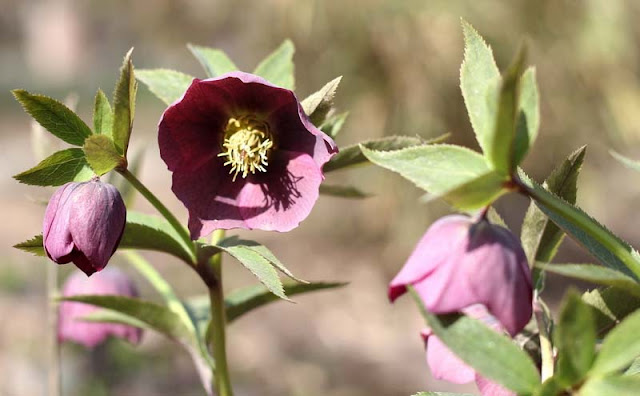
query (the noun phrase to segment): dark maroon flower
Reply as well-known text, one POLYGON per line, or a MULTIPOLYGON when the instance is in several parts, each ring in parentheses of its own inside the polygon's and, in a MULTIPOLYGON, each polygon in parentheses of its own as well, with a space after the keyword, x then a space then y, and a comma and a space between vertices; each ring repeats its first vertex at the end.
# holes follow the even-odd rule
POLYGON ((47 206, 43 223, 43 234, 44 248, 48 257, 56 263, 61 264, 72 262, 88 276, 103 269, 118 246, 123 233, 126 221, 126 208, 118 190, 113 185, 96 180, 81 183, 71 182, 60 187, 52 196, 47 206))
POLYGON ((462 215, 451 215, 436 221, 427 231, 402 269, 391 282, 389 286, 389 297, 392 301, 404 293, 407 285, 412 285, 420 296, 428 310, 437 314, 459 312, 465 308, 475 304, 483 304, 488 310, 512 336, 521 331, 532 316, 532 289, 531 276, 526 257, 519 240, 508 229, 494 225, 483 219, 477 220, 462 215))
POLYGON ((310 212, 319 194, 319 186, 323 178, 322 167, 338 150, 331 138, 312 125, 293 92, 273 85, 258 76, 241 72, 232 72, 213 79, 195 79, 182 97, 166 109, 159 123, 159 143, 161 156, 173 174, 172 190, 189 211, 189 227, 192 238, 197 239, 217 229, 237 228, 287 231, 296 227, 310 212))
MULTIPOLYGON (((101 309, 92 305, 78 302, 64 301, 59 305, 58 332, 58 341, 72 341, 91 348, 103 342, 110 336, 121 338, 126 340, 133 344, 139 343, 142 335, 142 329, 127 325, 111 323, 89 322, 81 319, 86 316, 101 309)), ((115 268, 108 268, 90 278, 82 276, 80 272, 74 272, 65 282, 62 293, 64 297, 68 297, 80 295, 113 295, 129 297, 138 297, 138 291, 132 280, 123 272, 115 268)))

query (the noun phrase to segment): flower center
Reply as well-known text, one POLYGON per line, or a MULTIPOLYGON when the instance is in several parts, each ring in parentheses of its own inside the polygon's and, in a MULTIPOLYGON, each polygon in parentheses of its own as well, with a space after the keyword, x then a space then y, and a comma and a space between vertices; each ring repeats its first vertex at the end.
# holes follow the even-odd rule
POLYGON ((265 172, 268 165, 268 157, 274 146, 273 138, 270 133, 268 124, 245 116, 238 118, 230 118, 225 129, 224 140, 222 144, 222 152, 217 156, 226 157, 225 166, 229 164, 231 168, 229 174, 233 173, 233 181, 235 181, 238 174, 242 174, 242 178, 246 178, 249 173, 254 174, 258 171, 265 172))

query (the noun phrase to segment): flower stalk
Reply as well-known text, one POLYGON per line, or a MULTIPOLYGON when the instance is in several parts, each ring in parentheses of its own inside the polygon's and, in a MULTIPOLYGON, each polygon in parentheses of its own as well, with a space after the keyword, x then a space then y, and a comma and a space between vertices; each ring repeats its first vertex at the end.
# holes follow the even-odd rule
MULTIPOLYGON (((209 266, 214 279, 207 283, 209 288, 211 319, 209 331, 207 333, 207 342, 213 355, 216 367, 214 373, 215 386, 218 396, 232 396, 233 394, 229 373, 226 351, 226 314, 223 289, 222 276, 222 253, 220 252, 212 256, 207 263, 209 266)), ((224 237, 224 230, 217 230, 213 235, 212 239, 214 244, 224 237)))
POLYGON ((196 264, 196 247, 187 231, 173 214, 149 189, 127 169, 123 169, 118 172, 138 191, 147 199, 170 224, 175 230, 189 248, 191 253, 192 259, 191 265, 196 264))

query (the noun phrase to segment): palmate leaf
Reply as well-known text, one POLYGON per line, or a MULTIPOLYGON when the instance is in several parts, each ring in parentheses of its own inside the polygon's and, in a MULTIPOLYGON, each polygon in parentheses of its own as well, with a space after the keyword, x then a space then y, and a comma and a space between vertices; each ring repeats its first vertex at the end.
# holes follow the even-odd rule
POLYGON ((514 158, 513 162, 516 166, 521 163, 527 153, 537 137, 540 123, 539 104, 539 96, 537 86, 535 68, 529 67, 524 73, 521 78, 520 87, 519 110, 516 128, 516 132, 513 151, 514 158))
POLYGON ((479 321, 466 316, 457 314, 435 315, 428 312, 425 308, 418 294, 410 287, 410 292, 426 322, 433 332, 452 352, 482 375, 518 393, 527 394, 533 393, 540 384, 538 370, 528 355, 507 337, 491 329, 479 321))
POLYGON ((139 69, 135 74, 137 79, 147 86, 150 91, 167 105, 171 105, 183 95, 195 77, 177 71, 166 69, 139 69))
POLYGON ((608 377, 598 377, 590 379, 581 387, 579 395, 583 396, 601 396, 605 395, 626 396, 637 396, 640 388, 640 376, 612 376, 608 377))
POLYGON ((371 150, 361 145, 361 150, 368 159, 375 164, 398 173, 435 198, 443 198, 459 209, 465 210, 478 208, 486 205, 506 191, 505 185, 507 178, 490 169, 483 156, 476 152, 459 146, 439 144, 437 145, 423 145, 392 151, 383 152, 371 150))
POLYGON ((112 139, 108 136, 104 135, 93 135, 86 139, 83 149, 86 159, 93 171, 99 176, 103 175, 119 166, 126 164, 126 160, 117 150, 112 139))
POLYGON ((81 148, 70 148, 64 150, 58 151, 42 161, 34 167, 14 176, 15 179, 24 184, 43 186, 59 186, 72 181, 80 182, 89 180, 95 175, 87 161, 84 153, 81 148))
POLYGON ((330 113, 327 118, 319 127, 320 130, 332 138, 335 138, 340 131, 344 125, 349 114, 349 112, 343 112, 333 115, 330 113))
POLYGON ((125 56, 122 66, 120 70, 120 75, 115 87, 113 97, 114 104, 113 109, 114 112, 112 133, 114 144, 118 151, 122 156, 126 157, 128 147, 135 113, 135 104, 137 89, 137 82, 134 75, 134 69, 131 57, 133 49, 132 47, 125 56))
POLYGON ((235 64, 231 60, 223 51, 209 47, 187 44, 187 47, 203 67, 208 77, 213 78, 229 72, 239 70, 235 64))
POLYGON ((70 144, 78 146, 82 146, 86 138, 92 134, 91 129, 71 110, 63 104, 51 98, 41 95, 35 95, 20 89, 11 91, 17 101, 21 104, 25 111, 29 114, 43 127, 57 137, 70 144))
POLYGON ((292 90, 295 88, 294 68, 293 57, 295 50, 294 46, 290 39, 286 39, 279 47, 260 62, 252 73, 262 77, 276 86, 292 90))

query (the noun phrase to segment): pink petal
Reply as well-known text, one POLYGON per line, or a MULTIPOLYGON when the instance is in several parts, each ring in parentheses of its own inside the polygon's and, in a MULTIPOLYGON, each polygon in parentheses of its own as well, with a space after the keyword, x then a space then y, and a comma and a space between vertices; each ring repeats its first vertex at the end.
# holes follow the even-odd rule
POLYGON ((471 382, 475 377, 475 371, 455 355, 434 335, 427 336, 427 362, 434 378, 460 384, 471 382))
POLYGON ((483 377, 476 373, 476 384, 478 388, 483 396, 515 396, 518 394, 511 391, 498 384, 487 379, 483 377))
POLYGON ((471 219, 465 216, 455 215, 450 216, 445 216, 432 224, 419 242, 404 266, 391 282, 389 286, 388 293, 389 298, 392 302, 397 298, 406 292, 406 286, 420 281, 431 274, 436 268, 442 265, 453 251, 459 249, 458 245, 465 243, 466 234, 471 221, 471 219))

